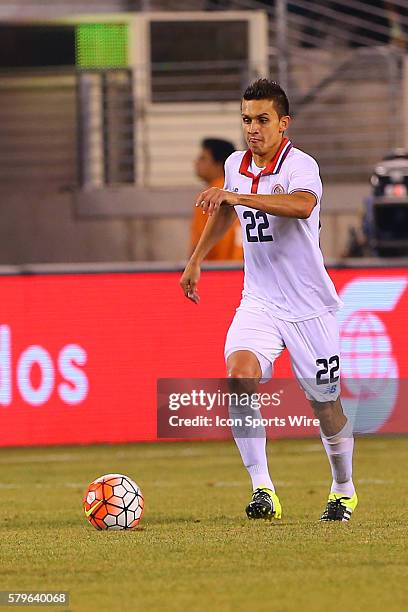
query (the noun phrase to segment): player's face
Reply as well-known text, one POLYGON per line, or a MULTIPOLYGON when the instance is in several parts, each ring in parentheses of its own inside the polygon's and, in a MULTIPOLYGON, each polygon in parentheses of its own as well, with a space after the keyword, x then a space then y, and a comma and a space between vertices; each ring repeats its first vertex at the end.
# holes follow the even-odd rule
POLYGON ((257 156, 264 157, 275 153, 282 139, 284 131, 288 128, 290 119, 288 116, 279 117, 276 111, 272 100, 242 100, 241 110, 242 116, 243 128, 246 141, 253 154, 257 156))

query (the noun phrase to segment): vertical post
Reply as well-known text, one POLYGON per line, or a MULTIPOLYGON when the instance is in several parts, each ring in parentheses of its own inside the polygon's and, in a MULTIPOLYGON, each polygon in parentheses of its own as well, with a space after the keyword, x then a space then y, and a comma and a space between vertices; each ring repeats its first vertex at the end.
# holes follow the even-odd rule
POLYGON ((133 83, 137 85, 133 90, 134 112, 134 136, 135 168, 134 173, 138 186, 150 186, 150 156, 151 142, 149 132, 149 118, 151 110, 152 91, 151 74, 152 70, 150 50, 151 46, 150 33, 151 17, 147 14, 139 14, 132 21, 129 27, 129 65, 133 72, 133 83))
POLYGON ((101 90, 102 126, 103 148, 104 172, 104 183, 109 185, 111 182, 111 148, 109 112, 109 97, 108 78, 107 71, 103 70, 100 74, 101 78, 101 90))
POLYGON ((403 146, 408 149, 408 56, 406 53, 403 57, 402 87, 402 106, 403 128, 403 146))
POLYGON ((276 35, 277 59, 278 65, 278 74, 279 82, 283 89, 288 93, 289 80, 288 75, 289 60, 288 56, 289 52, 288 37, 287 8, 287 0, 276 0, 276 26, 277 30, 276 35))
POLYGON ((94 73, 81 71, 78 75, 78 125, 80 133, 79 144, 81 150, 79 153, 79 160, 82 166, 79 172, 81 184, 82 188, 95 188, 102 187, 105 183, 104 157, 103 114, 103 103, 101 97, 101 87, 98 73, 94 73))
POLYGON ((398 50, 389 47, 387 58, 388 62, 390 114, 391 123, 390 128, 390 137, 389 137, 391 149, 402 145, 400 135, 400 127, 398 119, 399 113, 399 97, 401 76, 403 78, 402 72, 404 71, 403 58, 398 50))
POLYGON ((76 150, 77 184, 81 189, 85 183, 84 160, 83 124, 83 115, 82 104, 81 89, 80 72, 77 71, 75 75, 76 77, 76 150))

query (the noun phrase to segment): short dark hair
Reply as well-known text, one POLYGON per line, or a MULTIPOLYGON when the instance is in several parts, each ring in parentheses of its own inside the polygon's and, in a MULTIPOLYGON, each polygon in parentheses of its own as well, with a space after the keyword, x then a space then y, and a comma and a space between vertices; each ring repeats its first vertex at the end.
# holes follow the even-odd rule
POLYGON ((221 163, 223 165, 228 157, 235 151, 234 145, 229 141, 221 139, 213 138, 207 138, 202 140, 201 144, 202 148, 208 149, 210 151, 215 162, 221 163))
POLYGON ((277 82, 264 78, 260 78, 247 87, 243 95, 243 100, 260 100, 265 99, 272 100, 279 117, 285 116, 289 115, 289 102, 286 93, 277 82))

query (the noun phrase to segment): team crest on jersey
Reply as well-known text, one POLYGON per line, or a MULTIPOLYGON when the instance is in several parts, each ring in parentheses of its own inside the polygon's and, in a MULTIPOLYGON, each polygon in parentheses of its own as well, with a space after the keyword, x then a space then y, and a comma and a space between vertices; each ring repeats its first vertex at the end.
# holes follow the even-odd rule
POLYGON ((281 194, 285 193, 285 191, 283 187, 279 184, 278 184, 274 186, 273 190, 273 194, 281 194))

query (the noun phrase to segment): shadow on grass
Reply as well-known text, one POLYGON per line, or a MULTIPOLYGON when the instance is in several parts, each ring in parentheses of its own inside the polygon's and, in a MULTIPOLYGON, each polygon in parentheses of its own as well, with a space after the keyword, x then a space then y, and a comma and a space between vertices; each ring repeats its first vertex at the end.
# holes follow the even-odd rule
MULTIPOLYGON (((205 522, 209 522, 211 519, 201 519, 197 517, 191 516, 170 516, 172 517, 164 516, 153 516, 143 520, 143 525, 148 526, 160 525, 183 524, 189 524, 205 522)), ((211 520, 217 520, 216 518, 211 520)))
POLYGON ((224 528, 250 528, 255 525, 263 525, 266 527, 285 527, 299 524, 295 521, 259 521, 249 520, 241 516, 235 516, 215 515, 209 517, 187 516, 168 517, 164 516, 156 517, 150 517, 143 522, 143 526, 150 527, 175 524, 180 525, 202 525, 203 527, 224 528))

